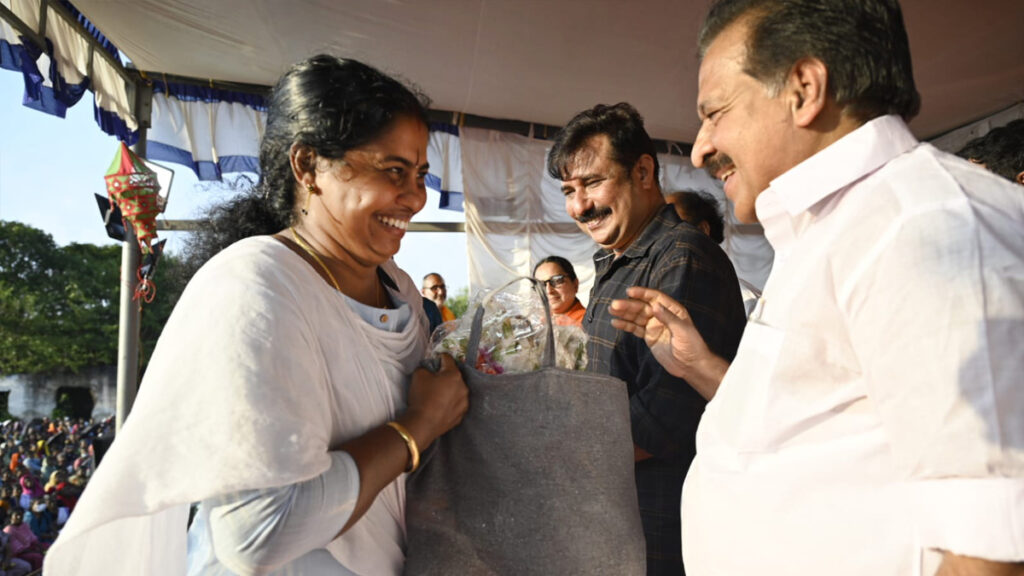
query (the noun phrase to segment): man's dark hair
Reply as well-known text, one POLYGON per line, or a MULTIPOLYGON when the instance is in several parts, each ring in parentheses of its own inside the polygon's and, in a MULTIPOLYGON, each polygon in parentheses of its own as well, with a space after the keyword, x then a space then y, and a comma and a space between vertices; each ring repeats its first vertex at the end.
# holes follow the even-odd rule
POLYGON ((677 212, 682 211, 681 218, 685 221, 695 226, 699 226, 703 222, 707 222, 709 229, 709 237, 720 245, 724 240, 724 221, 717 199, 708 192, 685 190, 678 192, 674 192, 666 195, 667 199, 676 206, 677 212))
POLYGON ((970 141, 960 150, 956 154, 963 158, 983 164, 990 171, 1017 183, 1017 175, 1024 171, 1024 119, 1017 119, 1003 126, 992 129, 985 135, 970 141))
POLYGON ((913 77, 909 44, 898 0, 719 0, 710 9, 699 36, 699 54, 702 59, 710 45, 729 25, 746 18, 750 29, 746 47, 745 72, 767 86, 779 89, 795 62, 806 57, 821 59, 828 71, 828 90, 838 104, 846 106, 853 117, 863 122, 887 114, 898 114, 908 121, 919 112, 920 100, 913 77))
POLYGON ((643 119, 634 107, 627 103, 623 102, 611 106, 600 104, 578 114, 562 129, 555 136, 547 160, 547 171, 555 180, 565 180, 569 177, 568 166, 573 158, 587 143, 593 136, 604 135, 608 137, 612 151, 612 159, 627 171, 631 170, 641 156, 646 154, 652 157, 654 164, 654 177, 657 182, 660 168, 654 144, 644 127, 643 119))
POLYGON ((572 265, 567 259, 559 256, 548 256, 537 263, 533 269, 533 275, 535 276, 538 268, 545 263, 553 263, 559 266, 571 280, 575 281, 577 278, 576 274, 572 265))

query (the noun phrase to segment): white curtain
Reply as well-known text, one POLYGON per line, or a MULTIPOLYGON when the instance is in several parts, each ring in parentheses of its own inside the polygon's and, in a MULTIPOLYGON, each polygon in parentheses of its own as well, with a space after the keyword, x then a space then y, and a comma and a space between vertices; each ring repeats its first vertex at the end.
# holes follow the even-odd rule
POLYGON ((573 222, 566 214, 559 183, 547 177, 544 168, 548 142, 492 130, 465 128, 460 131, 470 287, 471 293, 496 288, 514 277, 531 275, 533 265, 542 258, 552 255, 562 256, 572 263, 580 281, 579 295, 584 303, 593 281, 592 255, 597 246, 573 222))

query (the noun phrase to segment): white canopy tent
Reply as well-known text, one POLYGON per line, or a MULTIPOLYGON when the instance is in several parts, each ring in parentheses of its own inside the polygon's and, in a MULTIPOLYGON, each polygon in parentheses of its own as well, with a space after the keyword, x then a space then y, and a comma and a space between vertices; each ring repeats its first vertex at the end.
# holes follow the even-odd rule
MULTIPOLYGON (((146 156, 188 164, 204 179, 237 169, 253 169, 263 123, 262 94, 291 63, 322 51, 359 59, 413 82, 431 96, 447 125, 431 133, 431 185, 465 210, 471 289, 494 288, 513 275, 528 274, 536 260, 555 252, 580 265, 584 288, 590 286, 592 244, 566 217, 557 185, 542 170, 547 136, 577 112, 598 103, 631 102, 644 115, 649 133, 662 141, 663 189, 696 188, 722 196, 719 185, 690 165, 686 153, 698 129, 695 107, 697 70, 696 35, 709 0, 455 0, 417 1, 343 0, 74 0, 0 0, 0 64, 35 78, 40 107, 56 113, 87 89, 94 91, 98 117, 105 130, 133 142, 148 124, 146 156), (134 69, 123 69, 110 43, 131 60, 134 69), (497 128, 485 119, 514 121, 497 128)), ((994 126, 1024 115, 1024 4, 1019 0, 902 0, 923 107, 911 126, 917 135, 951 149, 994 126)), ((762 286, 770 268, 771 253, 757 227, 728 226, 726 248, 743 278, 762 286)))
MULTIPOLYGON (((697 62, 695 55, 696 37, 708 0, 440 0, 434 1, 206 0, 76 0, 76 7, 142 71, 270 86, 289 64, 321 51, 353 57, 413 80, 431 96, 437 109, 560 126, 579 110, 598 102, 631 101, 643 114, 652 137, 691 143, 698 127, 695 109, 697 62)), ((919 86, 925 106, 911 125, 918 137, 928 139, 1024 101, 1024 5, 1018 0, 906 0, 902 1, 919 86)))

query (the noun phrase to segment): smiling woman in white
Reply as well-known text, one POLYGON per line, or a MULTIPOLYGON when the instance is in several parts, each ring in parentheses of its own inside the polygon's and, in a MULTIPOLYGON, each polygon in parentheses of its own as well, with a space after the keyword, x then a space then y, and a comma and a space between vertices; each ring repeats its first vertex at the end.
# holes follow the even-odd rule
POLYGON ((355 61, 319 55, 293 67, 275 87, 261 150, 262 178, 256 189, 215 212, 204 249, 211 250, 244 236, 205 264, 190 282, 162 334, 131 415, 46 559, 46 574, 218 575, 239 574, 400 574, 404 561, 404 475, 418 464, 418 452, 460 421, 468 406, 466 388, 449 358, 437 374, 416 369, 426 345, 427 325, 417 288, 393 261, 410 218, 425 204, 426 126, 422 100, 395 80, 355 61), (185 538, 190 504, 200 504, 185 538))

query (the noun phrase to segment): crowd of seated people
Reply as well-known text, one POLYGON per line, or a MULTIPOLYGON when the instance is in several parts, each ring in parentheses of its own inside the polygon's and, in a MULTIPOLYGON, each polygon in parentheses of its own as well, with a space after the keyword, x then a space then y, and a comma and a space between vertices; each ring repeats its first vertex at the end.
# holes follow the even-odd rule
POLYGON ((89 419, 59 419, 37 418, 27 421, 13 419, 0 423, 0 526, 0 576, 22 576, 36 573, 41 569, 43 557, 74 509, 78 499, 95 468, 97 439, 111 437, 113 424, 111 418, 96 423, 89 419))

